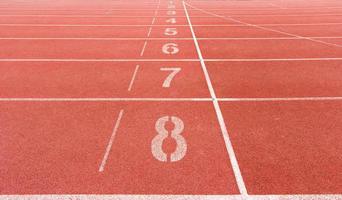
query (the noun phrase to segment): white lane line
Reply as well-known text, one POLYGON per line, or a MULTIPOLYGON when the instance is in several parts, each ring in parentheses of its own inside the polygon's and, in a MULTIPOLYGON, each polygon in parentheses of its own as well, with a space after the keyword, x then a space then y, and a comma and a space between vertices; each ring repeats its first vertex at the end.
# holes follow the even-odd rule
MULTIPOLYGON (((152 28, 150 28, 147 37, 137 38, 133 37, 123 38, 110 38, 104 37, 94 38, 88 37, 90 38, 84 37, 86 38, 78 37, 8 37, 0 38, 0 40, 101 40, 117 40, 121 41, 142 40, 170 40, 170 38, 153 38, 149 37, 151 33, 152 28)), ((305 40, 304 38, 292 37, 216 37, 210 38, 211 37, 206 37, 200 38, 199 36, 198 40, 305 40)), ((316 36, 311 37, 310 35, 310 38, 319 39, 342 39, 342 36, 322 36, 314 37, 316 36)), ((172 38, 172 40, 193 40, 193 38, 172 38)))
POLYGON ((218 101, 229 102, 260 102, 273 101, 277 102, 278 101, 338 101, 342 100, 342 96, 336 96, 334 97, 289 97, 271 98, 218 98, 218 101))
POLYGON ((240 20, 238 20, 230 16, 225 16, 216 14, 199 8, 193 6, 187 3, 186 4, 186 5, 196 10, 198 10, 209 15, 215 16, 226 20, 238 23, 243 24, 246 26, 252 27, 272 32, 279 33, 285 35, 291 36, 308 40, 314 42, 324 44, 330 46, 342 48, 342 45, 337 44, 315 39, 294 34, 283 31, 281 31, 274 29, 262 26, 261 25, 248 23, 240 20))
POLYGON ((0 62, 141 62, 186 62, 197 61, 200 59, 142 59, 144 58, 138 59, 1 59, 0 57, 0 62))
POLYGON ((152 25, 149 29, 147 36, 148 37, 144 39, 147 40, 148 40, 152 31, 152 25))
MULTIPOLYGON (((197 58, 181 59, 25 59, 27 58, 21 59, 1 59, 0 57, 0 62, 192 62, 199 61, 201 60, 197 58)), ((342 60, 342 58, 338 57, 334 58, 243 58, 239 59, 239 58, 235 59, 231 58, 222 58, 214 59, 216 58, 202 59, 206 62, 251 62, 284 61, 333 61, 333 60, 337 61, 342 60)))
POLYGON ((155 25, 154 24, 156 20, 156 17, 158 12, 157 11, 158 11, 159 7, 159 5, 157 9, 157 10, 156 10, 153 18, 152 21, 151 25, 155 25))
POLYGON ((231 59, 227 58, 229 59, 205 59, 206 62, 266 62, 285 61, 333 61, 333 60, 337 61, 342 60, 342 58, 259 58, 249 58, 235 59, 231 59))
MULTIPOLYGON (((158 98, 126 98, 121 98, 0 98, 0 102, 132 102, 136 101, 155 102, 161 102, 166 101, 164 102, 172 101, 179 102, 184 101, 184 102, 188 101, 192 101, 207 102, 213 101, 213 98, 162 98, 164 97, 158 98)), ((337 101, 342 100, 342 96, 332 96, 330 97, 280 97, 270 98, 266 97, 254 98, 249 97, 247 98, 217 98, 217 101, 228 102, 243 102, 248 101, 252 102, 273 101, 337 101)))
POLYGON ((128 88, 128 91, 131 91, 132 87, 136 77, 137 73, 139 69, 140 65, 136 65, 136 67, 134 71, 133 75, 128 88))
MULTIPOLYGON (((119 15, 99 14, 83 15, 69 14, 65 15, 61 14, 51 14, 53 15, 47 14, 0 14, 0 17, 39 17, 43 18, 46 17, 67 18, 87 18, 85 17, 92 18, 150 18, 154 16, 152 15, 119 15)), ((342 14, 340 13, 306 13, 304 14, 232 14, 229 16, 238 17, 308 17, 327 16, 341 16, 342 14)), ((193 18, 212 18, 215 16, 198 15, 194 15, 190 17, 193 18)), ((164 18, 168 18, 171 16, 165 15, 160 15, 158 17, 164 18)), ((178 16, 178 18, 186 18, 186 16, 178 16)), ((273 3, 269 3, 270 6, 273 3)))
POLYGON ((215 92, 211 82, 211 80, 200 49, 190 18, 184 1, 182 1, 184 10, 187 18, 194 42, 198 56, 200 60, 201 65, 207 84, 209 90, 212 98, 213 99, 213 103, 216 113, 221 130, 224 140, 228 154, 233 170, 239 190, 241 194, 245 196, 248 195, 246 187, 236 158, 229 136, 224 120, 219 104, 217 100, 215 92))
POLYGON ((145 49, 147 45, 147 40, 145 40, 144 44, 140 53, 141 58, 142 57, 145 51, 145 49))
MULTIPOLYGON (((71 194, 45 195, 40 195, 0 195, 0 200, 55 200, 60 200, 64 199, 73 200, 247 200, 247 197, 240 195, 126 195, 120 194, 122 195, 88 194, 77 194, 69 195, 71 194)), ((249 195, 248 200, 341 200, 342 196, 341 194, 303 194, 299 195, 249 195)))
MULTIPOLYGON (((38 17, 43 18, 47 17, 64 18, 150 18, 154 16, 152 15, 110 15, 106 14, 82 15, 72 15, 74 14, 66 15, 48 15, 36 14, 38 15, 30 14, 0 14, 0 17, 38 17)), ((258 14, 232 14, 229 16, 238 17, 308 17, 329 16, 341 16, 342 14, 340 13, 330 13, 312 14, 309 13, 305 14, 264 14, 266 15, 258 14)), ((191 17, 194 18, 213 18, 214 16, 199 15, 195 15, 191 17)), ((168 18, 171 16, 165 15, 160 15, 157 17, 164 18, 168 18)), ((187 18, 184 16, 178 16, 178 18, 187 18)))
MULTIPOLYGON (((0 24, 0 26, 13 26, 18 27, 16 26, 39 27, 144 27, 148 27, 152 25, 150 24, 143 24, 145 25, 139 24, 19 24, 13 23, 11 24, 0 24)), ((272 23, 266 24, 258 24, 256 25, 263 26, 319 26, 334 25, 334 26, 338 25, 342 25, 342 23, 338 22, 334 23, 289 23, 280 23, 276 24, 272 23)), ((195 27, 242 27, 247 25, 237 24, 198 24, 192 26, 195 27)), ((173 26, 182 27, 186 27, 189 25, 185 24, 176 24, 178 25, 171 25, 173 26)), ((159 25, 153 25, 151 26, 157 27, 161 27, 170 26, 168 25, 163 25, 157 24, 159 25)))
POLYGON ((183 102, 197 101, 201 102, 206 101, 212 101, 212 98, 0 98, 0 102, 133 102, 137 101, 137 102, 141 101, 142 102, 161 102, 165 101, 166 102, 170 102, 174 101, 176 102, 180 102, 185 101, 183 102))
POLYGON ((110 138, 104 155, 100 166, 99 168, 99 172, 103 172, 109 155, 111 149, 113 144, 114 139, 120 124, 124 110, 122 108, 120 111, 114 127, 110 138))
POLYGON ((158 11, 160 7, 160 0, 158 2, 158 4, 156 10, 154 11, 154 15, 150 26, 148 31, 147 38, 146 38, 142 49, 140 54, 141 58, 143 56, 148 42, 148 38, 149 38, 152 31, 153 26, 155 22, 158 12, 158 11))
MULTIPOLYGON (((45 11, 61 11, 59 12, 68 11, 97 11, 103 11, 107 12, 114 11, 152 11, 156 9, 150 8, 121 8, 101 9, 76 9, 78 10, 72 9, 8 9, 8 7, 4 8, 0 8, 1 13, 2 12, 7 11, 21 11, 19 12, 26 11, 40 11, 38 12, 45 11)), ((274 11, 274 9, 273 8, 261 7, 250 7, 248 8, 210 8, 207 10, 220 11, 257 11, 274 11)), ((309 10, 320 10, 320 11, 324 9, 342 9, 342 6, 323 6, 325 7, 319 6, 310 6, 305 7, 290 7, 286 9, 293 10, 302 10, 300 11, 309 10)), ((165 9, 159 9, 167 11, 168 10, 166 7, 165 9)), ((174 10, 178 10, 183 11, 183 9, 177 9, 177 8, 174 10)), ((115 6, 119 5, 121 4, 115 4, 115 6)), ((147 4, 150 5, 154 5, 152 4, 147 4)), ((133 3, 136 4, 136 2, 133 3)), ((256 2, 258 1, 253 1, 256 2)), ((125 4, 128 5, 130 4, 125 4)))

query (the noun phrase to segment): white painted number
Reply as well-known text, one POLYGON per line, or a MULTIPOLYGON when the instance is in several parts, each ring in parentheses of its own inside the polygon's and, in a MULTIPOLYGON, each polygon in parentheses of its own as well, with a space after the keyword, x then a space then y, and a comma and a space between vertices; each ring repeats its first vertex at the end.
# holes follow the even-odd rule
POLYGON ((174 9, 175 7, 175 5, 169 4, 168 7, 170 9, 174 9))
POLYGON ((176 11, 167 11, 167 15, 176 15, 176 11))
POLYGON ((176 75, 177 74, 181 71, 181 68, 160 68, 161 71, 171 71, 171 72, 164 81, 162 87, 165 88, 169 88, 173 79, 176 75))
POLYGON ((167 23, 174 24, 176 23, 176 19, 174 18, 170 18, 166 20, 167 23))
POLYGON ((168 54, 177 54, 179 51, 178 45, 174 43, 168 43, 164 45, 163 45, 162 49, 163 53, 168 54))
POLYGON ((174 116, 165 116, 158 119, 155 125, 155 128, 158 134, 154 137, 151 143, 151 147, 152 155, 158 160, 162 162, 166 162, 169 160, 167 159, 168 155, 162 149, 163 142, 168 136, 169 132, 165 128, 166 124, 170 119, 171 117, 171 121, 174 125, 174 129, 171 132, 171 137, 176 141, 177 147, 176 145, 176 149, 170 156, 170 162, 174 162, 179 161, 185 157, 187 149, 187 144, 184 137, 180 134, 182 133, 184 129, 184 125, 183 121, 179 118, 174 116))
POLYGON ((178 34, 177 29, 175 28, 166 28, 164 32, 165 35, 169 36, 173 36, 178 34))

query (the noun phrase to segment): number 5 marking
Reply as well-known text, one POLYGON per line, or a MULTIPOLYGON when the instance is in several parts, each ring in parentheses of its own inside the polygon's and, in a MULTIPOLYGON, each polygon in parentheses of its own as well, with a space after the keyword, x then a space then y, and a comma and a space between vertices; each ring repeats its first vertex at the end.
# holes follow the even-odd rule
MULTIPOLYGON (((167 162, 167 155, 163 150, 162 148, 163 142, 168 136, 168 132, 165 128, 166 122, 168 122, 170 118, 169 116, 165 116, 158 119, 155 125, 155 130, 156 130, 158 134, 154 137, 151 143, 151 147, 152 155, 158 160, 162 162, 167 162)), ((171 137, 176 141, 177 147, 176 145, 176 150, 172 153, 171 154, 170 158, 170 162, 174 162, 179 161, 185 157, 187 149, 187 144, 185 138, 180 134, 182 133, 184 129, 184 125, 183 121, 179 118, 174 116, 171 116, 171 121, 174 125, 174 129, 171 132, 171 137)))
POLYGON ((171 72, 164 81, 162 87, 167 88, 169 88, 171 83, 171 82, 178 72, 179 73, 181 70, 181 68, 160 68, 161 71, 171 71, 171 72))
POLYGON ((165 35, 169 36, 173 36, 178 34, 177 29, 175 28, 166 28, 164 32, 165 35))

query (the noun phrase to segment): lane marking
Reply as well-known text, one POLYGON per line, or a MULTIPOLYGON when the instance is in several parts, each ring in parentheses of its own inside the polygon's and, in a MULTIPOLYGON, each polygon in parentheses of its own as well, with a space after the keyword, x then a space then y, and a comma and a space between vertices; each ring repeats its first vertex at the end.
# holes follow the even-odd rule
POLYGON ((151 102, 163 102, 161 101, 170 102, 174 101, 176 102, 180 102, 185 101, 183 102, 192 101, 200 101, 198 102, 212 101, 212 98, 0 98, 0 102, 122 102, 132 102, 139 101, 144 102, 142 101, 151 102))
MULTIPOLYGON (((104 11, 108 12, 113 11, 152 11, 156 9, 148 8, 119 8, 113 9, 115 8, 109 9, 76 9, 78 10, 72 9, 6 9, 0 8, 0 11, 21 11, 19 12, 26 11, 104 11)), ((236 11, 251 11, 249 10, 256 11, 274 11, 274 9, 273 8, 263 7, 264 8, 257 7, 253 7, 251 8, 237 8, 231 9, 233 8, 210 8, 207 10, 211 10, 236 11)), ((324 7, 318 6, 312 6, 308 7, 289 7, 285 9, 292 10, 313 10, 332 9, 342 9, 342 6, 328 6, 324 7)), ((183 11, 183 9, 174 9, 177 10, 183 11)), ((169 9, 159 9, 167 11, 169 9)), ((256 2, 258 1, 253 1, 256 2)), ((119 4, 114 4, 117 5, 119 4)))
MULTIPOLYGON (((0 62, 192 62, 199 61, 201 60, 197 58, 181 59, 5 59, 1 59, 0 57, 0 62)), ((338 57, 334 58, 244 58, 238 59, 224 58, 214 59, 216 58, 202 59, 206 62, 256 62, 279 61, 330 61, 335 60, 337 61, 342 60, 342 58, 338 57)))
POLYGON ((154 59, 145 59, 141 58, 135 59, 1 59, 0 57, 0 62, 141 62, 173 62, 171 61, 178 62, 183 62, 198 61, 199 59, 154 59))
POLYGON ((133 75, 128 88, 128 91, 131 91, 132 87, 136 77, 137 73, 139 69, 140 65, 136 65, 136 67, 134 71, 133 75))
POLYGON ((323 61, 342 60, 342 58, 244 58, 240 59, 205 59, 206 62, 264 62, 285 61, 323 61))
POLYGON ((147 40, 146 38, 142 49, 140 54, 141 58, 143 56, 148 42, 148 38, 149 38, 152 31, 153 26, 155 22, 158 12, 158 11, 160 7, 160 0, 158 2, 158 3, 157 7, 154 12, 154 16, 152 20, 151 25, 149 28, 149 30, 147 36, 147 40))
POLYGON ((242 195, 104 195, 98 194, 94 195, 80 194, 71 195, 65 194, 61 194, 57 195, 0 195, 0 200, 47 200, 45 199, 58 200, 64 199, 73 200, 143 200, 141 199, 150 200, 315 200, 342 200, 342 194, 319 194, 285 195, 249 195, 248 199, 242 195))
POLYGON ((113 144, 114 139, 120 124, 124 110, 122 108, 120 111, 114 127, 111 135, 104 155, 100 166, 99 168, 99 172, 103 172, 109 155, 111 149, 113 144))
MULTIPOLYGON (((128 101, 126 102, 143 101, 152 101, 150 102, 157 101, 176 101, 174 102, 183 101, 198 101, 200 102, 213 101, 213 98, 162 98, 164 97, 158 98, 128 98, 130 97, 124 98, 125 97, 121 98, 0 98, 0 102, 118 102, 122 101, 123 102, 128 101)), ((342 100, 342 96, 333 96, 329 97, 271 97, 273 98, 267 97, 263 97, 253 98, 249 97, 243 98, 227 98, 221 97, 217 98, 217 101, 228 102, 241 102, 248 101, 252 102, 273 101, 337 101, 342 100)))
MULTIPOLYGON (((152 29, 150 27, 147 37, 137 38, 139 37, 117 38, 102 37, 94 38, 88 37, 90 38, 74 37, 8 37, 0 38, 0 40, 117 40, 121 41, 142 40, 170 40, 170 38, 165 37, 153 38, 149 37, 152 29)), ((305 40, 305 38, 291 37, 212 37, 214 38, 206 37, 199 37, 198 40, 305 40)), ((342 36, 321 36, 313 37, 309 36, 310 38, 319 39, 342 39, 342 36)), ((172 38, 172 40, 193 40, 193 38, 189 38, 186 37, 182 38, 172 38)))
POLYGON ((145 49, 147 45, 147 40, 145 40, 144 44, 140 53, 141 58, 142 57, 145 51, 145 49))
MULTIPOLYGON (((60 14, 0 14, 0 17, 42 17, 42 18, 46 17, 67 18, 150 18, 154 16, 152 15, 153 16, 147 15, 118 15, 98 14, 80 15, 72 14, 68 14, 64 15, 60 14)), ((340 13, 323 13, 313 14, 307 13, 305 14, 232 14, 229 16, 240 17, 309 17, 328 16, 341 16, 342 14, 340 13)), ((191 17, 194 18, 211 18, 214 16, 196 15, 195 15, 191 17)), ((171 16, 167 15, 160 15, 158 17, 164 18, 168 18, 171 16)), ((181 18, 186 18, 186 16, 178 16, 181 18)))
POLYGON ((218 101, 227 102, 258 102, 275 101, 337 101, 335 100, 339 101, 342 100, 342 96, 337 96, 335 97, 288 97, 270 98, 218 98, 218 101))
MULTIPOLYGON (((143 24, 145 25, 139 24, 17 24, 13 23, 11 24, 0 24, 0 26, 14 26, 45 27, 144 27, 148 26, 148 28, 152 24, 143 24)), ((342 23, 338 22, 334 23, 291 23, 293 24, 286 23, 282 23, 276 24, 272 23, 264 24, 258 24, 256 25, 265 26, 317 26, 334 25, 334 26, 338 25, 342 25, 342 23)), ((218 27, 243 27, 247 25, 237 24, 196 24, 198 25, 193 25, 193 27, 205 27, 209 26, 218 27)), ((178 24, 172 26, 179 26, 186 27, 189 25, 185 24, 178 24)), ((161 25, 157 24, 159 25, 152 25, 157 27, 161 27, 170 26, 168 25, 161 25)))
POLYGON ((224 120, 219 104, 217 100, 215 92, 206 66, 195 34, 192 25, 187 9, 185 3, 185 1, 182 1, 183 6, 192 35, 194 39, 194 45, 195 43, 197 53, 200 60, 201 65, 207 84, 209 90, 212 98, 213 99, 213 103, 221 130, 225 143, 228 154, 233 170, 236 180, 240 193, 244 196, 248 195, 246 187, 236 158, 229 136, 224 120))
MULTIPOLYGON (((128 11, 126 10, 133 11, 138 11, 136 10, 145 11, 152 11, 155 9, 149 8, 119 8, 103 9, 99 8, 89 9, 31 9, 26 8, 22 9, 10 9, 6 7, 7 8, 0 8, 0 11, 128 11)), ((210 8, 207 10, 256 10, 254 9, 267 10, 274 11, 274 9, 272 8, 255 6, 257 7, 241 8, 210 8)), ((325 6, 323 7, 319 6, 319 8, 316 4, 316 6, 296 7, 290 7, 287 9, 294 9, 294 10, 298 9, 302 10, 303 9, 317 9, 322 10, 323 8, 326 9, 342 9, 342 6, 325 6)), ((154 5, 152 3, 156 4, 155 0, 154 2, 140 2, 142 3, 154 5)), ((177 8, 174 10, 178 10, 183 11, 183 9, 177 8)), ((259 2, 257 1, 259 0, 253 0, 253 2, 259 2)), ((136 1, 131 3, 136 5, 136 1)), ((124 4, 113 4, 116 5, 122 5, 124 4)), ((166 8, 164 9, 160 9, 163 10, 169 10, 166 8)), ((266 2, 260 0, 258 1, 261 2, 266 2)), ((126 4, 124 5, 129 5, 130 4, 126 4)), ((221 0, 224 1, 226 0, 221 0)), ((126 2, 129 3, 131 2, 126 2)))
POLYGON ((150 35, 152 31, 152 25, 149 29, 147 36, 148 37, 144 39, 146 40, 149 39, 150 35))
POLYGON ((278 33, 290 36, 301 38, 314 42, 336 47, 342 48, 342 45, 340 45, 333 43, 327 42, 320 40, 315 39, 294 34, 274 29, 261 26, 262 25, 248 23, 240 20, 238 20, 230 16, 226 17, 226 16, 216 14, 193 6, 187 3, 185 4, 196 10, 198 10, 209 15, 216 16, 216 17, 242 24, 246 25, 244 26, 252 27, 260 29, 278 33))

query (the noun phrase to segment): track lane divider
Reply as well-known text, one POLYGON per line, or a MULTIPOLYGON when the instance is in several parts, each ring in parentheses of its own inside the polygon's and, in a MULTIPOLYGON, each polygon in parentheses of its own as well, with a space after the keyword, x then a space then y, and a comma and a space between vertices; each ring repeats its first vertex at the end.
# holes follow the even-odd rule
POLYGON ((224 121, 223 115, 220 108, 214 89, 205 63, 195 34, 192 25, 189 15, 189 14, 184 1, 182 1, 184 10, 186 15, 194 42, 198 56, 200 60, 201 66, 204 73, 208 88, 209 89, 212 100, 218 120, 224 140, 228 154, 233 170, 239 190, 241 194, 241 195, 246 196, 248 195, 247 191, 240 169, 230 138, 224 121))

